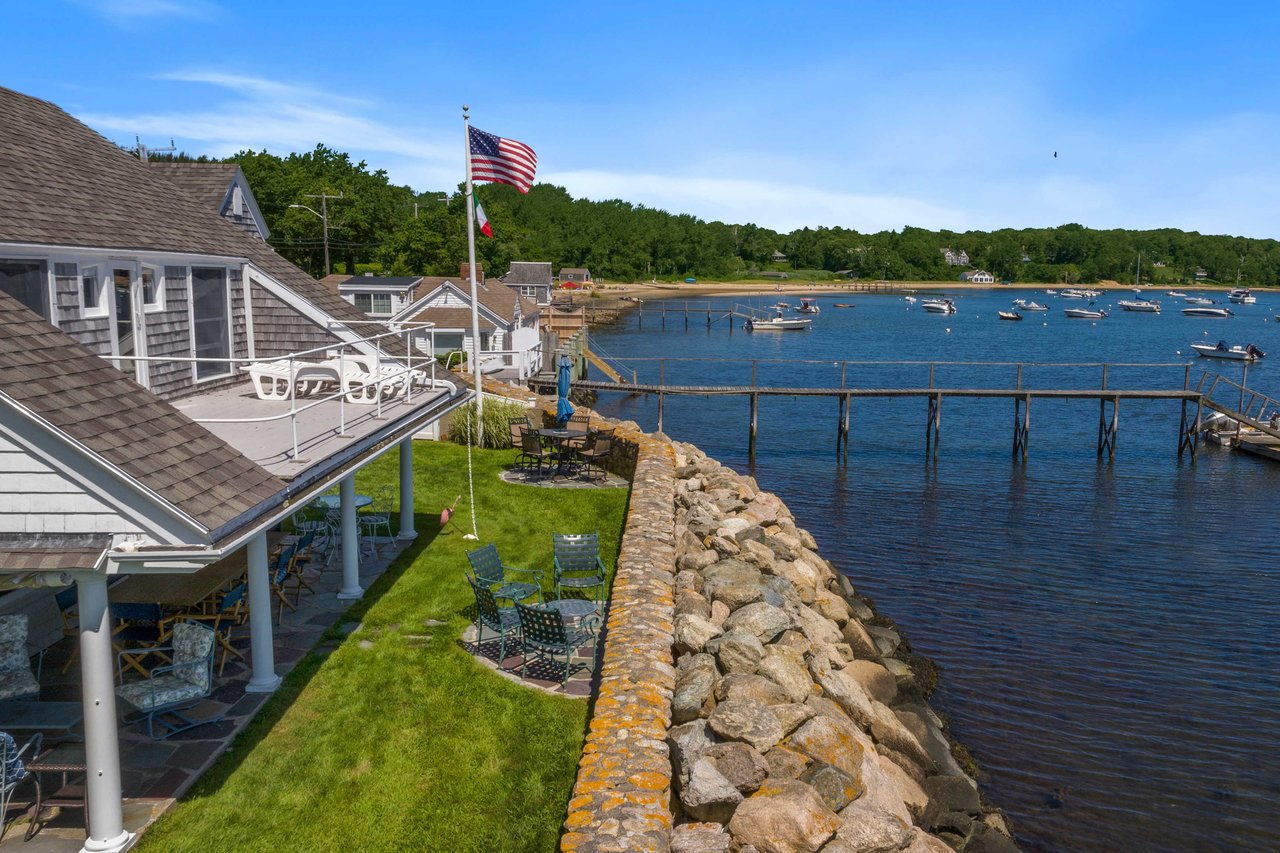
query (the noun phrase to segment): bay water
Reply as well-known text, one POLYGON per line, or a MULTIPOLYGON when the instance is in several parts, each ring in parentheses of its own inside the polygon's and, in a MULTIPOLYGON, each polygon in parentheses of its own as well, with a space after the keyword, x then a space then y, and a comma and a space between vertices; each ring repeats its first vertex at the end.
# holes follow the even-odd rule
MULTIPOLYGON (((1013 403, 1007 400, 944 398, 940 450, 936 464, 925 459, 926 400, 854 398, 847 464, 836 458, 837 405, 834 399, 761 398, 757 459, 747 460, 748 403, 742 396, 667 397, 663 427, 674 438, 692 442, 780 496, 833 562, 901 628, 915 649, 942 667, 934 704, 978 761, 985 795, 1007 813, 1026 851, 1280 850, 1280 479, 1280 464, 1203 443, 1195 461, 1177 456, 1180 406, 1176 401, 1121 402, 1115 462, 1097 458, 1099 407, 1097 400, 1033 401, 1027 463, 1012 461, 1013 403)), ((946 294, 958 305, 956 315, 929 315, 900 295, 837 294, 817 298, 821 311, 807 332, 748 332, 721 319, 708 328, 704 306, 717 318, 735 304, 765 306, 777 297, 695 299, 686 332, 682 300, 668 300, 665 332, 651 300, 617 326, 593 330, 592 344, 646 381, 702 386, 738 385, 756 383, 784 387, 839 387, 881 388, 928 385, 930 367, 940 387, 1009 387, 1021 362, 1024 388, 1097 388, 1106 361, 1108 388, 1177 388, 1207 370, 1240 381, 1242 364, 1194 357, 1191 341, 1253 343, 1272 355, 1248 367, 1248 386, 1280 398, 1280 293, 1265 293, 1227 320, 1184 317, 1182 299, 1164 296, 1161 315, 1114 311, 1105 321, 1066 319, 1061 311, 1084 302, 1004 288, 946 294), (1015 323, 996 319, 1018 295, 1051 307, 1015 323)), ((604 392, 597 406, 602 413, 657 428, 657 400, 604 392)), ((1114 291, 1095 300, 1103 308, 1131 294, 1114 291)))

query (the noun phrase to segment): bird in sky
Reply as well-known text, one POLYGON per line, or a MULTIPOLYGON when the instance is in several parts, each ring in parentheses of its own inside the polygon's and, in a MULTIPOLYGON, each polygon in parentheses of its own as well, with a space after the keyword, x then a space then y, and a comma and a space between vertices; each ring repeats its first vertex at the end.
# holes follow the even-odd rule
POLYGON ((1056 151, 1055 151, 1053 155, 1055 159, 1056 159, 1058 155, 1056 151))

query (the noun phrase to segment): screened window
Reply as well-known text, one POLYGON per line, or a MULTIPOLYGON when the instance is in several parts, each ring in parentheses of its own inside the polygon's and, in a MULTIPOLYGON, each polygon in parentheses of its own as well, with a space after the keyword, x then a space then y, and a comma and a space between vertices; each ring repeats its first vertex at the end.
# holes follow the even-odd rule
POLYGON ((43 261, 20 260, 0 260, 0 290, 15 298, 31 310, 47 319, 50 317, 46 280, 47 268, 43 261))
MULTIPOLYGON (((193 267, 191 271, 193 329, 195 356, 199 359, 226 359, 230 357, 230 323, 226 271, 220 268, 203 268, 193 267)), ((197 379, 223 375, 230 372, 230 363, 225 361, 198 361, 196 368, 197 379)))

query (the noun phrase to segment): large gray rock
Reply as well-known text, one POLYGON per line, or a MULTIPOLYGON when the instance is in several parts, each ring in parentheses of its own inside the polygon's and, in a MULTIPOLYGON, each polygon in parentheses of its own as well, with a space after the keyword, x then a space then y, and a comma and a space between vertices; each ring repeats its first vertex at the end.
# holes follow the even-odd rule
POLYGON ((702 593, 711 600, 724 602, 731 611, 761 599, 761 574, 758 568, 738 559, 726 559, 711 566, 704 572, 702 593))
POLYGON ((758 701, 749 699, 738 699, 719 703, 708 719, 711 729, 720 737, 726 740, 746 742, 762 753, 767 751, 783 738, 783 729, 777 718, 769 710, 768 706, 758 701))
POLYGON ((921 786, 908 772, 893 761, 882 755, 877 755, 878 763, 892 789, 893 794, 905 804, 913 819, 919 819, 924 813, 928 805, 928 797, 921 786))
POLYGON ((690 657, 684 665, 677 669, 677 676, 672 702, 672 720, 677 724, 688 722, 698 718, 703 706, 712 695, 718 679, 718 674, 714 658, 706 654, 698 654, 690 657))
POLYGON ((850 610, 848 604, 839 596, 825 589, 817 589, 812 607, 819 615, 841 626, 850 619, 850 610))
POLYGON ((812 758, 834 766, 844 771, 865 787, 865 783, 862 779, 862 770, 867 751, 874 753, 874 749, 868 749, 865 736, 848 721, 842 721, 824 716, 815 716, 797 729, 789 738, 787 744, 790 748, 801 751, 812 758))
POLYGON ((686 812, 698 820, 724 824, 728 822, 737 806, 743 799, 742 795, 717 769, 713 762, 704 757, 694 761, 687 779, 680 789, 680 800, 686 812))
POLYGON ((686 779, 693 763, 704 751, 715 743, 713 736, 708 727, 706 720, 700 719, 673 727, 666 736, 674 777, 678 780, 686 779))
POLYGON ((784 606, 789 605, 796 606, 809 603, 799 589, 790 581, 784 578, 773 575, 766 575, 762 580, 762 586, 766 589, 762 600, 777 606, 784 606))
POLYGON ((784 631, 794 626, 794 621, 783 609, 763 602, 756 602, 745 606, 733 613, 725 623, 726 630, 740 630, 752 634, 763 643, 768 643, 784 631))
POLYGON ((815 646, 831 645, 842 642, 843 638, 840 630, 835 623, 823 617, 809 607, 802 605, 792 611, 798 627, 815 646))
POLYGON ((748 744, 740 742, 729 742, 712 745, 703 750, 702 755, 713 763, 721 774, 739 791, 744 794, 754 793, 769 775, 769 765, 763 756, 748 744))
POLYGON ((797 778, 815 789, 832 811, 839 812, 863 793, 861 783, 849 774, 825 762, 815 761, 797 778))
POLYGON ((766 650, 762 650, 762 658, 758 660, 754 671, 778 685, 783 689, 791 702, 803 703, 814 690, 813 681, 803 667, 799 665, 792 654, 775 646, 771 646, 766 650))
POLYGON ((887 705, 892 705, 897 693, 897 683, 895 678, 886 668, 879 664, 868 660, 856 660, 847 664, 844 671, 860 684, 870 697, 887 705))
POLYGON ((729 825, 729 830, 738 846, 752 845, 761 853, 816 853, 841 825, 841 820, 809 785, 796 781, 776 783, 771 780, 753 795, 739 805, 729 825))
POLYGON ((870 725, 871 734, 875 740, 904 755, 916 763, 927 772, 936 767, 935 763, 916 737, 909 731, 889 708, 881 703, 872 701, 872 719, 870 725))
POLYGON ((707 650, 715 656, 723 673, 754 674, 765 653, 764 647, 754 635, 741 631, 733 631, 709 642, 707 650))
POLYGON ((861 623, 856 619, 851 618, 843 625, 841 630, 843 639, 852 649, 857 657, 865 659, 873 659, 881 656, 873 640, 861 623))
POLYGON ((893 709, 895 716, 922 746, 940 772, 946 775, 963 776, 964 772, 951 754, 950 746, 937 721, 935 716, 927 706, 919 705, 905 705, 893 709))
POLYGON ((978 813, 981 807, 979 793, 971 781, 966 777, 944 776, 934 776, 925 779, 922 787, 930 801, 930 810, 941 813, 953 811, 966 812, 974 814, 978 813))
POLYGON ((777 717, 783 728, 785 734, 789 734, 815 715, 815 711, 807 705, 792 703, 771 705, 770 710, 777 717))
POLYGON ((676 591, 674 611, 677 616, 689 614, 697 615, 706 619, 711 619, 711 604, 703 595, 691 589, 682 589, 676 591))
POLYGON ((722 634, 722 629, 704 617, 690 613, 676 615, 674 622, 674 643, 677 654, 688 652, 696 654, 703 651, 707 641, 722 634))
POLYGON ((713 550, 690 550, 678 559, 677 568, 681 570, 689 570, 700 572, 717 562, 719 555, 713 550))
POLYGON ((954 849, 937 837, 926 833, 917 831, 914 838, 908 846, 903 849, 903 853, 954 853, 954 849))
POLYGON ((804 753, 784 745, 777 745, 764 755, 769 767, 769 777, 776 781, 797 778, 813 760, 804 753))
POLYGON ((784 690, 773 682, 758 675, 738 673, 724 676, 718 683, 715 694, 717 701, 736 700, 754 700, 769 706, 786 704, 789 700, 784 690))
POLYGON ((830 666, 828 662, 815 655, 810 661, 810 672, 816 682, 821 688, 825 696, 836 702, 855 723, 864 727, 869 726, 874 719, 873 701, 869 698, 861 685, 851 676, 830 666))
POLYGON ((671 836, 670 853, 729 853, 731 837, 722 825, 715 823, 695 822, 680 825, 674 828, 671 836))
POLYGON ((916 832, 909 822, 905 822, 897 815, 856 802, 840 813, 842 821, 836 837, 850 846, 854 853, 887 853, 904 849, 912 840, 916 832))

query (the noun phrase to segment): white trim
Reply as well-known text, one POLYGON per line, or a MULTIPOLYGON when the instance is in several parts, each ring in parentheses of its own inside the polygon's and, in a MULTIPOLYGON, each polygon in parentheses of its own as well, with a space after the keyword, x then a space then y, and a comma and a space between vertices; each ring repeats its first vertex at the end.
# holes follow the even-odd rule
POLYGON ((250 265, 246 263, 241 266, 242 285, 246 336, 246 350, 248 358, 252 359, 256 358, 256 347, 254 337, 253 312, 250 270, 250 265))
POLYGON ((105 289, 106 278, 103 274, 103 263, 78 264, 80 270, 79 283, 77 290, 77 303, 80 307, 80 314, 83 319, 110 319, 111 310, 108 305, 105 289), (92 272, 96 279, 96 295, 97 305, 92 307, 84 306, 84 279, 86 272, 92 272))
POLYGON ((230 268, 224 265, 211 264, 207 265, 192 264, 188 268, 188 280, 190 331, 192 346, 192 358, 203 357, 196 355, 194 308, 194 268, 199 267, 203 269, 221 269, 223 273, 224 292, 226 303, 226 322, 228 371, 221 373, 199 377, 199 363, 192 362, 193 380, 193 387, 211 381, 224 379, 235 374, 235 366, 231 359, 236 358, 234 343, 234 319, 231 292, 232 288, 229 276, 230 268))
POLYGON ((192 259, 207 259, 196 261, 195 265, 211 266, 230 262, 239 263, 249 260, 243 256, 206 254, 194 251, 184 252, 122 247, 98 247, 63 244, 0 243, 0 256, 19 258, 30 257, 37 259, 47 259, 55 256, 93 258, 92 263, 99 263, 109 258, 134 257, 142 261, 148 261, 152 258, 180 258, 188 265, 192 265, 192 259))
POLYGON ((165 310, 165 286, 163 270, 163 265, 141 263, 139 273, 143 313, 157 313, 165 310), (146 287, 142 277, 148 271, 152 272, 153 291, 156 301, 150 303, 146 302, 146 287))
MULTIPOLYGON (((264 270, 249 262, 248 266, 256 275, 259 284, 272 295, 276 297, 298 313, 316 324, 324 331, 336 338, 337 342, 350 344, 365 355, 377 357, 381 354, 376 344, 360 339, 364 337, 346 327, 348 323, 361 321, 347 321, 336 318, 296 291, 276 279, 264 270)), ((368 318, 362 322, 376 323, 385 321, 368 318)))

